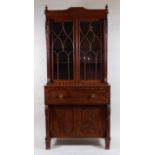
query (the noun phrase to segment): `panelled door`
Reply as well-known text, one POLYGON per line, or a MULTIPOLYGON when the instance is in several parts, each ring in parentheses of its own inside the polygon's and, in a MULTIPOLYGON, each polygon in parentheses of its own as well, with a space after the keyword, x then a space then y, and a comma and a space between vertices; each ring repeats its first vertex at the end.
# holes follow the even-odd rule
POLYGON ((56 106, 49 109, 51 110, 50 117, 51 120, 50 129, 52 137, 104 137, 106 133, 106 108, 103 106, 89 106, 91 107, 85 106, 72 106, 68 107, 64 106, 56 106))

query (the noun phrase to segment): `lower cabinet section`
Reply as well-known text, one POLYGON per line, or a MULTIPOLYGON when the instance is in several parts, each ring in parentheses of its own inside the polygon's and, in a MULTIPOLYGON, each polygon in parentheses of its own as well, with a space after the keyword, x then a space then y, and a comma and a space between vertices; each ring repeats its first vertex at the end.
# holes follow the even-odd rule
POLYGON ((49 106, 49 125, 50 133, 51 137, 59 137, 57 138, 64 137, 104 137, 106 136, 107 122, 107 110, 106 105, 102 106, 49 106))

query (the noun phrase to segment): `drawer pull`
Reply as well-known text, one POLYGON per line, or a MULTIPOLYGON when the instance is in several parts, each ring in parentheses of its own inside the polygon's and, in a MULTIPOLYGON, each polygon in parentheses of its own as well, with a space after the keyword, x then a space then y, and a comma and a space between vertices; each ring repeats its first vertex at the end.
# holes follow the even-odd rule
POLYGON ((63 94, 60 94, 58 95, 61 100, 64 96, 63 95, 63 94))
POLYGON ((91 98, 95 98, 96 96, 97 95, 93 93, 92 95, 91 93, 91 98))

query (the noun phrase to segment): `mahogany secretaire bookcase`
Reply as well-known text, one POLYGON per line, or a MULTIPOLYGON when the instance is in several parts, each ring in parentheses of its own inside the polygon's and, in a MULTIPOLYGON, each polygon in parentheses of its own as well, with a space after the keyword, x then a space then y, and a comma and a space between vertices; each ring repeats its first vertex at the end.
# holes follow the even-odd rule
POLYGON ((66 10, 48 10, 47 6, 45 9, 46 21, 46 33, 47 55, 47 83, 45 86, 45 104, 46 126, 46 136, 45 140, 46 144, 46 149, 50 149, 51 138, 72 138, 70 137, 79 138, 92 138, 98 137, 105 138, 105 148, 109 150, 110 144, 110 86, 107 81, 107 20, 108 8, 106 5, 105 9, 97 10, 91 10, 80 7, 70 8, 66 10))

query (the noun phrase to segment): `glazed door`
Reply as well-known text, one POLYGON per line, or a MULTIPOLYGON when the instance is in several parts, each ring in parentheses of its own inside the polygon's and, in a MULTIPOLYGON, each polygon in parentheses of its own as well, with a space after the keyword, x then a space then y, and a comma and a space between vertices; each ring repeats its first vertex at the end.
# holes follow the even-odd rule
POLYGON ((51 27, 51 43, 52 57, 53 61, 52 68, 53 75, 52 79, 55 80, 73 80, 74 78, 74 39, 73 33, 74 31, 74 22, 72 21, 59 21, 57 22, 52 22, 51 27))
POLYGON ((102 76, 102 53, 103 45, 102 46, 103 37, 102 39, 103 29, 102 22, 100 21, 79 21, 79 44, 80 70, 80 80, 101 80, 102 76))
POLYGON ((78 79, 83 80, 96 80, 100 81, 102 79, 103 71, 103 37, 103 24, 100 20, 90 21, 86 21, 82 20, 84 21, 78 21, 78 26, 77 26, 75 21, 64 21, 52 22, 51 31, 51 44, 52 62, 53 62, 52 66, 52 70, 53 76, 52 78, 54 81, 61 80, 65 81, 74 80, 78 77, 78 79), (74 59, 77 55, 78 59, 74 59), (76 61, 79 60, 78 62, 76 61))

